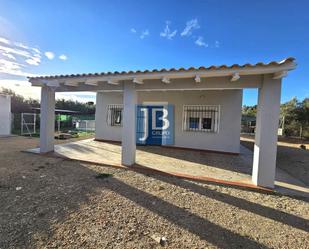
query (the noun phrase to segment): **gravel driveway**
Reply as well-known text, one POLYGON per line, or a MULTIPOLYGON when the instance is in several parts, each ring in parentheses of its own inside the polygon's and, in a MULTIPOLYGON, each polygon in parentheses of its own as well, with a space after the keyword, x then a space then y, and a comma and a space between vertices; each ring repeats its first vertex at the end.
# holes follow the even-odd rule
POLYGON ((308 201, 285 196, 271 195, 234 188, 188 181, 176 178, 109 168, 42 156, 19 152, 20 150, 35 147, 38 139, 15 138, 0 138, 0 248, 162 248, 157 239, 163 236, 168 240, 165 248, 309 248, 309 206, 308 201))

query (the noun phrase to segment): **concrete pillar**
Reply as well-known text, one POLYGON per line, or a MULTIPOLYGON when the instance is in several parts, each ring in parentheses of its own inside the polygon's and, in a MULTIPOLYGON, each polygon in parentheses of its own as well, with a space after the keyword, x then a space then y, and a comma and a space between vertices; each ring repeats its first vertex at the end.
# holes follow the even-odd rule
POLYGON ((135 84, 131 82, 124 82, 123 101, 123 107, 124 105, 123 113, 123 117, 122 140, 122 164, 129 166, 135 164, 136 150, 136 110, 137 96, 135 88, 135 84))
POLYGON ((96 103, 95 120, 95 139, 102 139, 103 137, 103 123, 106 119, 106 117, 104 115, 105 113, 103 109, 104 108, 103 103, 103 92, 97 92, 96 95, 96 103))
POLYGON ((265 187, 272 188, 274 187, 276 165, 277 143, 277 136, 279 121, 280 106, 281 86, 281 79, 274 79, 269 75, 265 75, 261 87, 258 92, 258 104, 257 111, 256 130, 254 151, 253 166, 252 180, 254 184, 265 187))
POLYGON ((54 141, 55 119, 55 91, 49 87, 45 86, 41 88, 41 108, 40 129, 40 152, 43 153, 49 152, 54 150, 54 141))

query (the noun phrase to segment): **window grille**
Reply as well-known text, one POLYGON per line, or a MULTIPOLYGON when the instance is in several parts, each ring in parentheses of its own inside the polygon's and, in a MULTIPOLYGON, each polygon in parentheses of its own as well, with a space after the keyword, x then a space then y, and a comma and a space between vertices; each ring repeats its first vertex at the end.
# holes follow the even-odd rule
POLYGON ((122 126, 123 109, 123 105, 119 104, 110 104, 112 105, 108 105, 107 117, 107 121, 108 125, 113 126, 122 126))
POLYGON ((211 132, 215 133, 219 131, 219 116, 220 107, 218 106, 202 105, 184 105, 183 110, 183 130, 186 131, 207 132, 211 132))

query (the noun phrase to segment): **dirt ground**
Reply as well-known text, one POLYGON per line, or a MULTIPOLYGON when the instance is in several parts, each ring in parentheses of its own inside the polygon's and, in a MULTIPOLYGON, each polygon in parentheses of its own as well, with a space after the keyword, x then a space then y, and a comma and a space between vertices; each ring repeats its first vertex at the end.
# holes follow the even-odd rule
MULTIPOLYGON (((277 166, 304 183, 309 187, 309 141, 302 141, 298 139, 279 138, 277 150, 277 166), (300 146, 303 145, 307 148, 305 149, 301 149, 300 146)), ((245 146, 251 150, 253 150, 254 146, 254 137, 247 135, 242 135, 241 139, 241 143, 245 146)))
POLYGON ((93 165, 21 152, 19 151, 37 146, 39 140, 12 136, 11 138, 0 138, 0 248, 162 248, 157 239, 163 236, 167 239, 167 248, 309 248, 309 200, 292 197, 253 192, 248 190, 209 184, 193 182, 171 177, 145 174, 93 165))

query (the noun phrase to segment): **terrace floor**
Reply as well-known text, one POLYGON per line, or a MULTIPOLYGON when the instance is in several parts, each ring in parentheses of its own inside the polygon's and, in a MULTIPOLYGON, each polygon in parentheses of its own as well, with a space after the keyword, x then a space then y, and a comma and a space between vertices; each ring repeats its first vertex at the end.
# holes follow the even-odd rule
MULTIPOLYGON (((241 145, 240 155, 231 155, 208 152, 170 148, 157 146, 137 146, 136 166, 141 168, 181 177, 215 182, 234 185, 244 186, 248 186, 252 185, 251 178, 253 152, 241 145)), ((99 142, 92 139, 87 139, 79 141, 55 145, 55 152, 51 155, 62 157, 69 159, 109 166, 122 167, 121 162, 121 145, 117 143, 99 142)), ((275 190, 284 194, 296 195, 309 197, 309 192, 308 188, 305 184, 281 169, 277 167, 276 174, 275 190)), ((33 153, 39 153, 39 148, 26 150, 33 153)))

